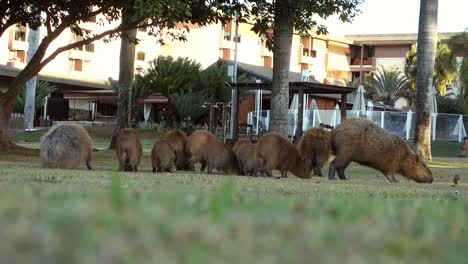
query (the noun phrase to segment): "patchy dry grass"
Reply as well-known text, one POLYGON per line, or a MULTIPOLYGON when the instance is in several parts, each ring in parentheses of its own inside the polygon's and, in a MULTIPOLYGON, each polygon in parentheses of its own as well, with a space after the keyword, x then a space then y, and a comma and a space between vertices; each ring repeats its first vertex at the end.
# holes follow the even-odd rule
MULTIPOLYGON (((116 173, 117 163, 114 151, 101 150, 94 153, 94 171, 86 171, 83 165, 79 170, 51 170, 39 168, 40 158, 0 154, 0 236, 2 243, 0 250, 0 263, 58 262, 63 263, 125 263, 146 262, 169 263, 300 263, 320 262, 341 263, 398 263, 402 262, 421 263, 461 263, 468 257, 468 164, 464 158, 437 158, 429 163, 435 177, 434 185, 418 184, 399 177, 400 183, 388 183, 380 173, 354 164, 348 170, 349 181, 330 181, 324 178, 314 178, 307 180, 292 178, 278 180, 274 179, 215 175, 211 176, 199 173, 151 174, 149 163, 149 151, 151 139, 147 139, 141 173, 116 173), (451 187, 452 177, 457 174, 461 176, 461 185, 451 187)), ((104 146, 106 139, 99 139, 104 146)))

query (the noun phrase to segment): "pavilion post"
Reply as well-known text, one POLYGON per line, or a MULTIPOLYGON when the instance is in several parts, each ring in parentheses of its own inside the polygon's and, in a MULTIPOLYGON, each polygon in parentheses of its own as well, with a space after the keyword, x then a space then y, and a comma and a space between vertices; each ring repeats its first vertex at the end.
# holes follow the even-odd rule
POLYGON ((300 139, 302 135, 303 125, 303 106, 304 102, 303 98, 304 92, 302 87, 299 87, 298 90, 298 104, 297 115, 298 115, 296 127, 296 131, 295 136, 296 136, 295 143, 297 143, 300 139))
POLYGON ((341 113, 341 120, 342 120, 346 119, 347 105, 347 94, 345 93, 341 93, 341 103, 340 107, 341 113))
POLYGON ((232 130, 233 134, 232 135, 232 139, 231 139, 233 144, 237 141, 238 135, 238 127, 239 109, 239 89, 236 83, 236 91, 234 94, 234 99, 235 105, 231 106, 234 108, 232 112, 234 116, 232 117, 233 121, 233 125, 232 130))

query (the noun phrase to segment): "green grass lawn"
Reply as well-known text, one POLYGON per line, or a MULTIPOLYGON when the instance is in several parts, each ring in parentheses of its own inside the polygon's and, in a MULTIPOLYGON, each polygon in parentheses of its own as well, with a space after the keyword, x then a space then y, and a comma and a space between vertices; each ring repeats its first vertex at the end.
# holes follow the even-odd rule
MULTIPOLYGON (((451 158, 460 145, 454 144, 448 147, 447 157, 438 157, 429 163, 435 179, 433 184, 418 184, 399 177, 400 183, 390 183, 378 172, 353 164, 347 171, 349 181, 333 181, 315 177, 310 180, 303 180, 293 177, 277 180, 268 178, 210 175, 198 173, 150 174, 149 153, 153 139, 149 137, 145 139, 145 153, 140 174, 116 172, 117 162, 113 151, 101 150, 94 153, 94 171, 87 171, 83 165, 77 170, 52 170, 40 168, 40 158, 0 154, 0 263, 137 263, 141 262, 160 263, 307 263, 318 262, 341 263, 463 263, 468 256, 468 166, 467 159, 451 158), (451 186, 452 177, 459 174, 462 180, 456 188, 451 186)), ((95 137, 103 149, 107 143, 105 138, 95 137)), ((20 143, 29 146, 38 146, 37 140, 20 143)), ((437 148, 445 149, 442 142, 437 148)))

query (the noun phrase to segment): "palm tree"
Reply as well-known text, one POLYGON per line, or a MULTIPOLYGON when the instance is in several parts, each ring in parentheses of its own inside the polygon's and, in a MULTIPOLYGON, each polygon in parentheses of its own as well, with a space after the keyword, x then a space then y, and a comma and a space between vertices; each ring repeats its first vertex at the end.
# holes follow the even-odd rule
MULTIPOLYGON (((445 95, 447 85, 451 83, 456 79, 457 75, 457 64, 456 59, 454 55, 450 46, 446 43, 438 42, 436 52, 434 65, 435 69, 433 76, 433 82, 440 94, 445 95)), ((417 66, 417 44, 413 44, 408 52, 407 51, 406 58, 405 73, 411 82, 411 88, 413 92, 416 92, 417 66)))
POLYGON ((422 159, 432 159, 430 138, 431 110, 430 96, 435 59, 437 40, 437 26, 438 0, 420 0, 419 28, 418 32, 417 61, 416 96, 416 120, 415 135, 414 139, 418 153, 422 159))
POLYGON ((185 93, 195 91, 199 89, 200 79, 201 65, 195 61, 188 58, 183 58, 179 57, 176 59, 170 56, 160 56, 149 63, 149 68, 143 73, 143 79, 149 89, 155 92, 159 92, 168 97, 172 94, 179 93, 185 93))
MULTIPOLYGON (((49 84, 48 82, 44 81, 38 81, 37 84, 35 94, 35 112, 40 111, 43 107, 43 101, 45 97, 46 97, 57 89, 55 86, 49 84)), ((16 99, 16 104, 14 110, 15 113, 23 113, 24 109, 25 99, 25 95, 26 89, 22 89, 20 93, 18 95, 16 99)))
POLYGON ((393 66, 385 68, 382 66, 374 71, 373 74, 366 76, 366 82, 367 90, 369 94, 373 100, 381 102, 392 107, 394 107, 396 101, 400 98, 405 96, 407 92, 409 85, 409 80, 401 72, 397 67, 393 66))

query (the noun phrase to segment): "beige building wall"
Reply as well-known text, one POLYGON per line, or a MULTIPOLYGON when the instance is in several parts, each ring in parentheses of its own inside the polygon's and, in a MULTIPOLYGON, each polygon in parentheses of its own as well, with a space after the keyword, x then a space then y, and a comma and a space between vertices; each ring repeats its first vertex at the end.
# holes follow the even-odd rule
MULTIPOLYGON (((106 84, 108 78, 118 79, 120 48, 120 39, 116 39, 106 44, 103 40, 96 41, 88 46, 88 51, 84 48, 81 50, 73 49, 62 52, 43 68, 41 72, 45 74, 59 77, 63 77, 81 80, 91 80, 106 84)), ((13 58, 22 52, 20 49, 27 51, 28 45, 27 41, 29 29, 26 29, 26 37, 24 42, 18 42, 13 46, 9 46, 9 42, 17 27, 12 25, 0 38, 0 64, 7 65, 22 69, 26 64, 18 60, 14 61, 13 58), (16 53, 11 50, 17 50, 16 53)), ((159 55, 159 45, 155 38, 143 32, 138 32, 137 37, 141 40, 137 47, 137 51, 144 53, 143 60, 136 59, 135 68, 144 68, 148 67, 148 61, 159 55)), ((73 43, 76 36, 68 29, 67 29, 50 44, 46 52, 45 59, 58 48, 68 44, 73 43)), ((92 23, 83 24, 83 28, 98 33, 117 26, 118 22, 102 26, 98 26, 92 23)), ((42 38, 46 33, 45 28, 40 28, 42 38)))

